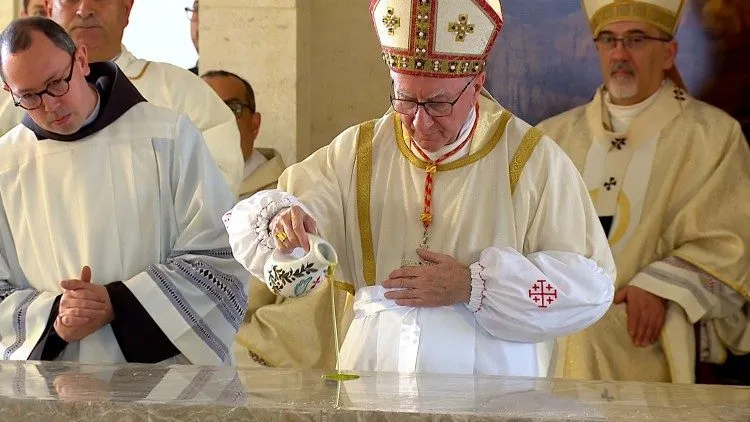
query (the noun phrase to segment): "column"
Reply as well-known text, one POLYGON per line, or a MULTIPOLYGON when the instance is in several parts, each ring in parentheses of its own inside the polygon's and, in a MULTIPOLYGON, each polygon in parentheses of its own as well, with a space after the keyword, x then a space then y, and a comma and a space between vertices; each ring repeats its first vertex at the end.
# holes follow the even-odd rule
POLYGON ((10 22, 12 20, 18 15, 18 11, 21 9, 20 4, 21 4, 20 0, 5 0, 0 2, 0 29, 4 29, 10 22))
POLYGON ((256 93, 257 110, 262 114, 262 124, 256 146, 274 147, 281 152, 287 164, 295 163, 329 142, 347 127, 382 116, 387 109, 390 81, 387 67, 381 62, 379 45, 371 22, 367 1, 337 0, 201 0, 200 71, 220 69, 234 72, 248 79, 256 93))

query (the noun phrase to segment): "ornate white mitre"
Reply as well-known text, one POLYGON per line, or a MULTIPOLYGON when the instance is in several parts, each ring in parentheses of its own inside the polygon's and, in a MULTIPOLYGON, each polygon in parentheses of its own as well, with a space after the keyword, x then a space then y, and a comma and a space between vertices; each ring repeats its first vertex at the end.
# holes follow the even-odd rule
POLYGON ((486 59, 498 35, 503 23, 499 0, 371 0, 370 11, 383 52, 383 59, 392 70, 401 73, 438 77, 462 77, 476 75, 483 71, 486 65, 486 59))

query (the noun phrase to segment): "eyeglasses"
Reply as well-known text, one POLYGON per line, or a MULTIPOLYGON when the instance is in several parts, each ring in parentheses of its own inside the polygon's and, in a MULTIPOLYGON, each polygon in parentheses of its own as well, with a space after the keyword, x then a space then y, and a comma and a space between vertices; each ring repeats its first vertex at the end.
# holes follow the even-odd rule
POLYGON ((255 109, 249 105, 241 102, 234 101, 226 102, 225 100, 225 104, 231 109, 237 119, 241 117, 243 108, 247 108, 253 114, 255 113, 255 109))
POLYGON ((392 93, 390 96, 391 103, 395 111, 401 114, 408 115, 415 115, 420 105, 422 106, 427 113, 433 117, 445 117, 452 114, 453 108, 458 101, 469 86, 471 85, 475 78, 472 78, 461 91, 456 99, 450 102, 436 102, 432 101, 424 102, 395 98, 392 93))
POLYGON ((23 108, 27 110, 33 110, 42 105, 42 95, 46 94, 52 97, 60 97, 66 95, 70 88, 70 81, 72 78, 75 60, 75 51, 71 56, 71 62, 69 74, 66 78, 54 80, 48 83, 45 89, 39 92, 25 94, 16 99, 16 95, 11 91, 11 95, 13 99, 15 106, 23 108))
POLYGON ((605 50, 611 50, 617 47, 618 42, 622 42, 625 49, 632 50, 637 50, 643 47, 647 41, 651 41, 670 42, 672 39, 668 39, 653 37, 640 33, 627 34, 622 37, 617 37, 613 34, 609 33, 603 33, 593 40, 600 47, 605 50))
POLYGON ((184 10, 186 13, 188 20, 192 20, 199 15, 199 8, 197 4, 193 7, 195 8, 185 7, 184 10))

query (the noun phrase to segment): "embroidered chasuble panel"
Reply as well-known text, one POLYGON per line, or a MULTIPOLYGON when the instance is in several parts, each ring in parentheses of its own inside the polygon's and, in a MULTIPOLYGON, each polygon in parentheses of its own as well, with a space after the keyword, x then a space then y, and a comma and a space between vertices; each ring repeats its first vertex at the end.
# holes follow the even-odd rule
MULTIPOLYGON (((436 188, 434 206, 435 219, 430 230, 430 246, 435 245, 443 248, 447 245, 471 244, 474 230, 483 231, 482 239, 494 231, 491 227, 511 224, 498 232, 513 233, 512 224, 507 218, 494 218, 495 222, 481 230, 474 224, 461 223, 467 216, 465 212, 475 208, 467 205, 500 194, 497 187, 485 186, 489 191, 482 195, 485 188, 476 188, 487 184, 470 181, 479 177, 480 173, 497 173, 495 178, 508 180, 506 187, 510 196, 519 181, 521 172, 542 136, 541 132, 526 125, 519 125, 509 113, 484 97, 480 102, 480 110, 490 111, 489 116, 480 112, 478 133, 483 137, 475 139, 468 156, 455 161, 439 165, 435 177, 436 188), (506 136, 512 121, 514 133, 512 145, 508 148, 506 136), (443 195, 446 190, 452 193, 450 198, 443 195), (458 226, 468 228, 457 231, 458 226)), ((408 148, 408 136, 401 126, 400 119, 394 118, 380 120, 383 126, 390 125, 390 130, 381 127, 377 132, 374 121, 359 125, 356 169, 357 177, 357 224, 359 228, 362 257, 363 277, 368 286, 377 283, 376 269, 384 255, 393 255, 398 246, 382 249, 375 246, 382 241, 374 231, 382 232, 388 226, 401 226, 402 222, 379 220, 376 216, 385 214, 391 205, 381 209, 381 205, 401 203, 406 197, 408 203, 422 202, 426 164, 408 148), (382 198, 382 183, 373 176, 381 173, 376 169, 385 162, 400 162, 398 173, 403 171, 403 180, 414 180, 415 186, 413 194, 400 193, 398 198, 387 191, 382 198), (378 136, 395 137, 392 144, 398 146, 393 158, 378 157, 378 151, 374 151, 372 138, 378 136), (385 136, 379 132, 391 132, 385 136)), ((410 213, 404 209, 404 205, 397 205, 406 218, 414 225, 403 223, 405 229, 399 233, 402 239, 421 236, 410 232, 423 225, 419 221, 419 208, 410 213)), ((416 253, 419 242, 415 240, 414 245, 403 245, 404 254, 398 257, 399 266, 430 265, 420 260, 416 253)), ((484 248, 476 245, 461 251, 439 250, 443 253, 457 253, 459 257, 468 253, 477 254, 484 248)), ((476 258, 472 256, 465 262, 475 262, 476 258)), ((410 183, 399 182, 411 190, 410 183)), ((388 274, 383 268, 380 277, 388 274)), ((486 241, 488 246, 498 242, 486 241)), ((501 243, 508 243, 511 239, 506 239, 501 243)), ((513 212, 504 212, 508 217, 513 212)))
POLYGON ((651 179, 657 149, 662 130, 673 122, 682 112, 688 100, 685 93, 670 82, 666 82, 651 105, 644 110, 631 124, 626 133, 612 133, 609 115, 604 104, 604 92, 599 90, 594 100, 586 109, 586 117, 593 140, 586 154, 583 178, 590 191, 591 196, 614 251, 626 244, 638 226, 651 179))

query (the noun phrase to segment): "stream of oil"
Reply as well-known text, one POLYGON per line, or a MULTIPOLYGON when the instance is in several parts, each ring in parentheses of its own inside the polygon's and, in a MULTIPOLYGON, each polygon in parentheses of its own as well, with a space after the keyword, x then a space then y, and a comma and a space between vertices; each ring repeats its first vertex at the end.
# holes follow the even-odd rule
POLYGON ((334 381, 347 381, 359 379, 359 376, 355 374, 349 374, 341 372, 340 367, 340 358, 338 334, 338 327, 335 300, 335 292, 336 288, 334 284, 333 274, 336 266, 332 265, 328 269, 328 273, 327 280, 330 285, 330 291, 332 311, 332 322, 335 356, 335 372, 323 375, 323 379, 334 381))

